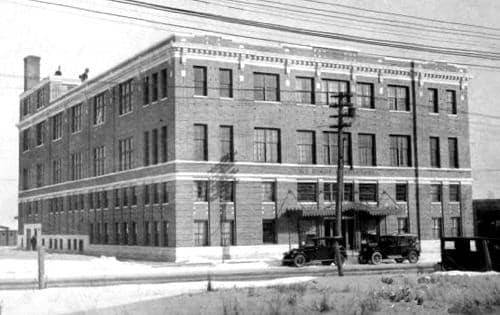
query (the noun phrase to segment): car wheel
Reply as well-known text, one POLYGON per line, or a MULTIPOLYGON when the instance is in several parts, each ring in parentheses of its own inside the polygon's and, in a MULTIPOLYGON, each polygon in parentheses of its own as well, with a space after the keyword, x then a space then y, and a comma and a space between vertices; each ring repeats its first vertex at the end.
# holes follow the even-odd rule
POLYGON ((377 251, 378 252, 374 252, 371 257, 371 263, 375 265, 377 265, 381 263, 382 261, 382 255, 381 253, 377 251))
POLYGON ((304 265, 306 261, 305 256, 301 254, 297 254, 294 258, 293 260, 294 264, 296 267, 300 267, 304 266, 304 265))
POLYGON ((332 261, 322 261, 321 264, 324 265, 330 265, 334 262, 332 261))
POLYGON ((417 253, 415 251, 411 251, 408 255, 408 259, 410 263, 415 264, 413 263, 417 263, 419 258, 417 253))

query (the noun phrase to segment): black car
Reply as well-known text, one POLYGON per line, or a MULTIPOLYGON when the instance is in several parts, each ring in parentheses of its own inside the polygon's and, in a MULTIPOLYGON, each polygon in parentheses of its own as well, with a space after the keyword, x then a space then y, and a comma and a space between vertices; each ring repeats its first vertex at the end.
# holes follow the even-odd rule
POLYGON ((359 264, 365 264, 369 262, 373 264, 380 264, 383 259, 393 259, 397 262, 400 263, 407 259, 411 263, 417 263, 420 253, 420 246, 416 235, 408 234, 399 234, 397 235, 389 235, 381 236, 374 240, 373 238, 362 243, 358 258, 359 264))
MULTIPOLYGON (((298 248, 293 249, 285 253, 282 261, 284 265, 292 265, 299 267, 303 266, 307 263, 314 262, 320 262, 324 265, 329 265, 335 262, 335 257, 333 244, 335 239, 331 237, 324 237, 322 238, 313 238, 308 240, 305 245, 302 245, 298 248)), ((342 264, 345 264, 347 258, 347 254, 344 247, 340 244, 340 248, 342 257, 342 264)))
POLYGON ((480 237, 448 237, 444 238, 441 238, 441 265, 444 270, 484 271, 488 271, 491 270, 500 271, 500 239, 480 237))

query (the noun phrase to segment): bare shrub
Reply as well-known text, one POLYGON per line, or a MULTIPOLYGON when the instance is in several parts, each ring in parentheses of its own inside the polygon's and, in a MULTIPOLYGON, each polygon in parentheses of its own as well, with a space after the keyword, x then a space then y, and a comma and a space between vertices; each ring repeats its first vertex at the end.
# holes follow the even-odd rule
POLYGON ((360 299, 359 304, 361 315, 366 315, 371 314, 380 310, 381 299, 377 293, 374 289, 371 289, 366 295, 366 296, 360 299))

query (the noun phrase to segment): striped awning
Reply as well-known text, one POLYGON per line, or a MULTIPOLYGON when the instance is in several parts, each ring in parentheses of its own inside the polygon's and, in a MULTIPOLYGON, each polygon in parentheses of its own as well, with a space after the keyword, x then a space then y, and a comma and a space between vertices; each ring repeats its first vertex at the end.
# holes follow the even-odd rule
MULTIPOLYGON (((404 209, 396 205, 383 206, 373 205, 357 202, 344 202, 342 209, 343 214, 358 212, 363 212, 373 216, 401 215, 405 213, 404 209)), ((320 217, 335 216, 335 207, 336 206, 332 205, 320 210, 316 209, 296 208, 287 208, 287 215, 296 215, 304 217, 320 217)))

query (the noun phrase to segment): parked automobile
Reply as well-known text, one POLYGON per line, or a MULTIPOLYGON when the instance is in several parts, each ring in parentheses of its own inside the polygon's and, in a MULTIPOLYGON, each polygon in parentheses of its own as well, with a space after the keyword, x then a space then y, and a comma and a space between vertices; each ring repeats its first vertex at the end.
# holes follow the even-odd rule
MULTIPOLYGON (((324 265, 329 265, 335 262, 335 257, 333 244, 335 239, 331 237, 323 237, 321 238, 313 238, 308 240, 305 244, 300 246, 285 253, 282 262, 285 265, 293 265, 297 267, 301 267, 308 263, 315 262, 320 262, 324 265)), ((343 265, 347 260, 347 254, 345 249, 341 244, 340 246, 341 256, 343 265)))
POLYGON ((491 270, 500 271, 500 239, 481 237, 445 237, 441 239, 441 265, 444 270, 482 271, 487 271, 491 270))
POLYGON ((369 262, 373 264, 380 264, 383 259, 393 259, 398 263, 402 263, 406 258, 411 263, 415 263, 418 261, 420 253, 420 246, 416 235, 410 234, 398 234, 396 235, 387 235, 378 237, 378 240, 372 238, 368 241, 362 242, 358 258, 359 264, 365 264, 369 262))

